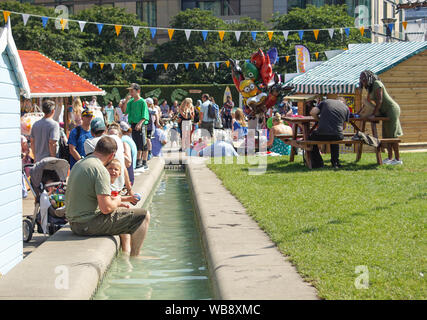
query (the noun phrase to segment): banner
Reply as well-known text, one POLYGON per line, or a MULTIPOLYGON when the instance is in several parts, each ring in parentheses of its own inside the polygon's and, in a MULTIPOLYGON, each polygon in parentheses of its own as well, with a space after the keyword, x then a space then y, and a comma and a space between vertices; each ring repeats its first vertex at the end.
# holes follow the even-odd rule
POLYGON ((309 51, 305 46, 301 45, 296 45, 295 47, 296 57, 296 61, 297 73, 302 73, 306 72, 306 68, 307 66, 310 62, 310 55, 309 51))

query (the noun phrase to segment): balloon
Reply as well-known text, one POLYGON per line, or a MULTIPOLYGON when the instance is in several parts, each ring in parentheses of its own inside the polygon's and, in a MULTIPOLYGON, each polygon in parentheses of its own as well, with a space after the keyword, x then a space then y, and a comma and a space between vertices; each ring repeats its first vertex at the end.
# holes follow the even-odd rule
POLYGON ((265 57, 265 61, 260 71, 263 83, 264 83, 264 85, 268 86, 274 76, 272 71, 272 67, 271 65, 269 56, 268 55, 265 57))
POLYGON ((271 93, 270 93, 267 98, 265 102, 265 106, 267 109, 272 107, 273 106, 277 103, 277 96, 271 93))
POLYGON ((257 67, 258 71, 265 62, 265 56, 262 50, 261 49, 257 49, 259 50, 251 56, 251 62, 257 67))
POLYGON ((271 129, 273 125, 273 120, 272 122, 273 118, 271 117, 270 118, 269 117, 267 121, 266 125, 267 123, 267 128, 270 129, 271 129))
POLYGON ((247 79, 254 80, 252 81, 257 81, 259 78, 259 72, 257 68, 254 64, 246 61, 242 68, 244 78, 247 79))
POLYGON ((274 47, 272 48, 267 51, 267 55, 269 56, 270 60, 270 62, 272 65, 276 63, 277 62, 278 54, 277 48, 274 47))
POLYGON ((240 82, 240 85, 239 90, 244 98, 249 98, 255 96, 261 92, 252 80, 244 80, 240 82))

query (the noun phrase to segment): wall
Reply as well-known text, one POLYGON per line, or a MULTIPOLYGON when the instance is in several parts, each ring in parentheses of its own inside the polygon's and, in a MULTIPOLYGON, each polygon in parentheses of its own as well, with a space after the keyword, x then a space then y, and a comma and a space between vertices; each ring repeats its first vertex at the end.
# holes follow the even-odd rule
POLYGON ((22 198, 21 183, 20 132, 20 114, 19 91, 16 78, 5 50, 1 56, 0 61, 0 274, 5 274, 13 267, 22 260, 23 251, 22 230, 22 198))

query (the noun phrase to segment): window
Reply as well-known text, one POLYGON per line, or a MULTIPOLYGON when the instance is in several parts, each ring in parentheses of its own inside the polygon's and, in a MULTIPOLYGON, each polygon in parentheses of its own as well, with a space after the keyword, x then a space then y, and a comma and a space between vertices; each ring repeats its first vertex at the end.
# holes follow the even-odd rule
POLYGON ((227 16, 240 15, 240 0, 182 0, 181 5, 181 9, 184 10, 188 9, 199 8, 203 10, 211 10, 215 16, 227 16))
POLYGON ((386 1, 384 1, 383 4, 383 17, 384 19, 388 17, 387 13, 388 9, 388 5, 386 1))
POLYGON ((157 26, 157 10, 156 1, 143 1, 141 0, 136 3, 136 13, 138 17, 141 21, 148 22, 146 23, 150 26, 157 26))

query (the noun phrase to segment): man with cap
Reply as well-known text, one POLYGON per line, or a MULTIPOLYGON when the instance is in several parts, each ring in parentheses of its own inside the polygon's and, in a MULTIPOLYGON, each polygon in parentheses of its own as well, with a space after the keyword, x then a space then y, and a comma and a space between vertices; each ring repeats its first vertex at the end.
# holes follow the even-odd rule
POLYGON ((137 146, 137 163, 136 168, 143 168, 144 171, 148 170, 147 161, 148 156, 147 139, 147 127, 149 120, 149 113, 147 104, 145 100, 140 97, 140 91, 141 89, 139 85, 133 82, 128 89, 129 90, 129 94, 126 98, 124 105, 125 112, 128 116, 128 121, 131 126, 132 130, 132 137, 137 146))
POLYGON ((82 124, 79 126, 73 129, 70 133, 68 142, 69 146, 70 156, 70 168, 71 170, 75 163, 81 159, 86 156, 84 148, 84 144, 86 140, 92 138, 91 130, 91 123, 93 116, 93 112, 85 108, 82 112, 82 124))

